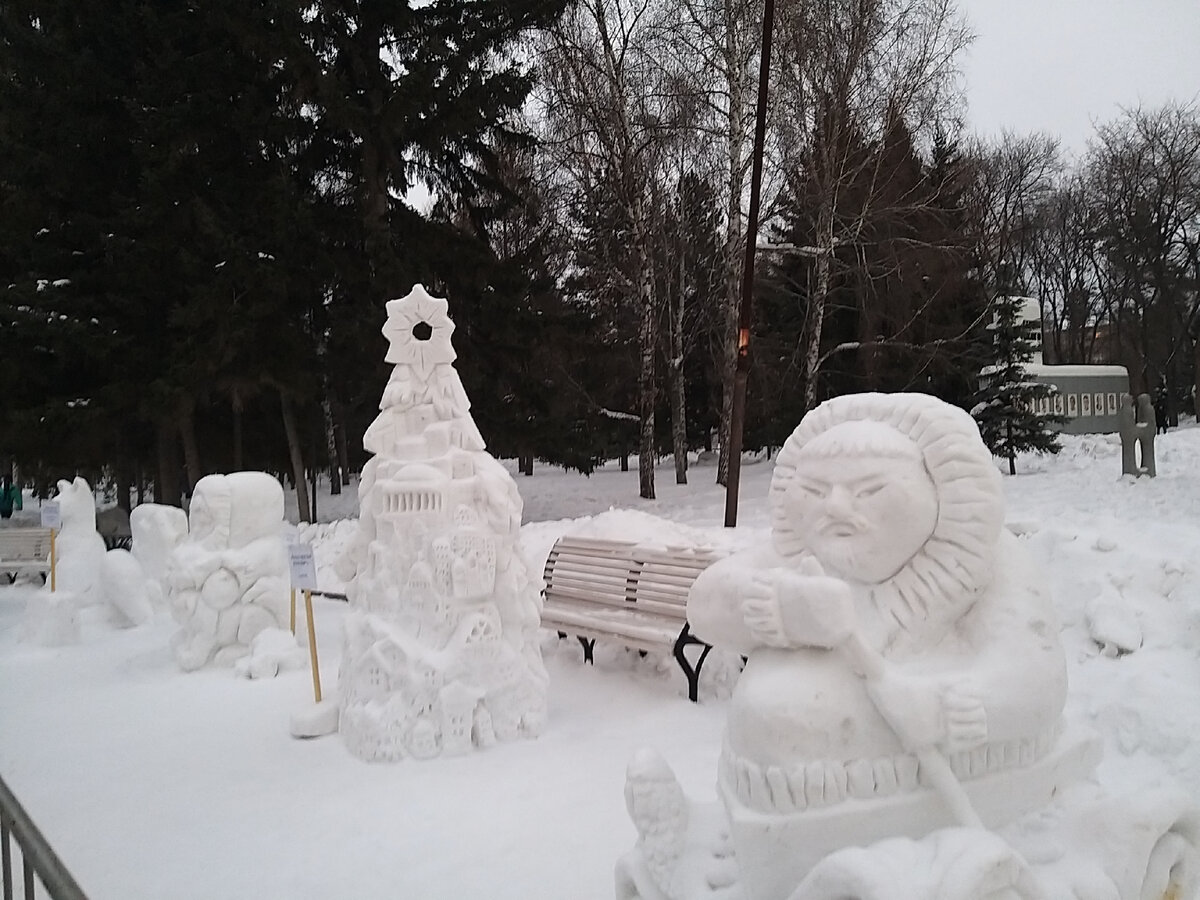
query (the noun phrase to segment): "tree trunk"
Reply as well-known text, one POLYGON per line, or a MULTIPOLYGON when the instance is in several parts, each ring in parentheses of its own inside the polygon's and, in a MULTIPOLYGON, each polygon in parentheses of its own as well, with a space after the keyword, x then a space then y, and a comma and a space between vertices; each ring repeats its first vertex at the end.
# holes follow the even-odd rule
MULTIPOLYGON (((314 460, 314 464, 309 470, 309 481, 311 505, 311 511, 309 521, 314 522, 318 521, 318 468, 314 460)), ((314 452, 314 459, 317 457, 314 452)))
POLYGON ((655 465, 655 419, 656 393, 655 360, 656 338, 656 319, 653 298, 652 278, 645 240, 639 239, 637 251, 640 282, 640 292, 641 316, 639 330, 640 360, 639 375, 639 403, 640 425, 639 460, 639 496, 644 499, 655 499, 654 469, 655 465))
POLYGON ((351 482, 345 424, 346 420, 345 410, 336 394, 331 400, 335 419, 335 439, 339 466, 342 479, 342 486, 349 486, 351 482))
POLYGON ((678 271, 678 295, 672 312, 670 376, 671 392, 672 443, 676 484, 687 484, 687 425, 685 363, 683 333, 685 284, 684 255, 680 251, 678 271))
POLYGON ((117 490, 117 506, 128 514, 131 510, 131 496, 133 485, 133 478, 128 463, 123 463, 118 466, 116 474, 117 490))
POLYGON ((182 507, 182 496, 179 467, 178 429, 175 421, 170 416, 163 416, 158 421, 156 431, 157 477, 155 482, 154 499, 156 503, 182 507))
POLYGON ((329 466, 331 495, 340 495, 342 486, 342 476, 340 471, 331 403, 327 393, 322 402, 322 409, 325 432, 325 448, 329 466))
POLYGON ((815 283, 809 299, 805 355, 804 411, 808 412, 817 405, 821 342, 823 327, 823 320, 830 284, 833 241, 832 229, 833 225, 832 209, 823 203, 819 212, 818 241, 818 252, 814 261, 815 283))
POLYGON ((244 467, 243 408, 243 404, 240 390, 235 386, 231 391, 232 435, 233 471, 242 471, 244 467))
POLYGON ((311 522, 309 496, 298 430, 291 400, 281 388, 280 393, 281 412, 287 440, 290 461, 297 500, 297 507, 299 522, 311 522))
POLYGON ((183 448, 185 465, 188 483, 185 493, 190 496, 196 484, 204 474, 200 459, 199 449, 195 431, 193 402, 187 401, 180 405, 177 414, 177 423, 183 448))
POLYGON ((1010 418, 1005 424, 1007 439, 1007 455, 1010 475, 1015 476, 1016 472, 1015 465, 1015 453, 1012 442, 1012 423, 1010 418))
POLYGON ((745 185, 745 72, 740 63, 736 37, 739 32, 736 26, 737 11, 733 3, 727 0, 724 7, 725 19, 725 43, 723 56, 729 101, 725 118, 727 162, 726 208, 726 237, 723 256, 725 275, 724 284, 722 353, 720 363, 722 394, 719 429, 716 483, 727 485, 730 462, 729 446, 737 354, 741 275, 740 264, 743 257, 743 239, 742 204, 745 185))

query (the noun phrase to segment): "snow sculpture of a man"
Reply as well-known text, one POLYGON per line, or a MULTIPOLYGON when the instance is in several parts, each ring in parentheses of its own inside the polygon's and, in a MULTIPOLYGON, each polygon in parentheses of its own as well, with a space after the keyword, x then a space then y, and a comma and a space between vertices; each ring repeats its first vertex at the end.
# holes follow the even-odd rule
MULTIPOLYGON (((388 302, 384 333, 391 345, 385 360, 396 365, 380 402, 381 412, 364 435, 364 446, 375 455, 364 468, 360 488, 360 527, 342 572, 351 576, 347 590, 352 609, 345 622, 345 644, 339 675, 337 725, 352 753, 367 760, 388 760, 464 752, 495 740, 538 735, 544 719, 547 678, 539 648, 540 594, 517 549, 522 507, 515 485, 505 469, 489 454, 469 412, 469 403, 457 373, 446 300, 432 297, 418 284, 406 297, 388 302)), ((317 714, 310 723, 292 722, 295 733, 320 733, 317 714)))
MULTIPOLYGON (((1087 772, 1091 744, 1062 734, 1067 672, 1055 617, 1042 583, 1015 537, 1004 529, 1000 477, 971 417, 928 395, 860 394, 830 399, 805 417, 780 452, 769 495, 773 543, 720 560, 697 578, 688 600, 688 615, 694 634, 748 657, 732 698, 718 774, 718 792, 727 813, 741 896, 757 900, 789 898, 818 861, 844 846, 864 846, 896 834, 916 838, 956 823, 952 804, 936 786, 932 762, 947 763, 965 805, 993 828, 1048 803, 1058 786, 1087 772)), ((639 779, 631 766, 631 789, 636 797, 639 779)), ((655 827, 639 825, 645 843, 655 827)), ((662 896, 675 895, 660 881, 662 896)))
POLYGON ((286 545, 283 537, 284 505, 283 490, 278 481, 262 471, 203 476, 195 485, 190 505, 188 533, 169 556, 165 578, 168 601, 180 629, 170 641, 177 661, 185 671, 193 671, 211 662, 228 666, 249 652, 251 641, 264 629, 287 627, 289 603, 289 571, 286 545))

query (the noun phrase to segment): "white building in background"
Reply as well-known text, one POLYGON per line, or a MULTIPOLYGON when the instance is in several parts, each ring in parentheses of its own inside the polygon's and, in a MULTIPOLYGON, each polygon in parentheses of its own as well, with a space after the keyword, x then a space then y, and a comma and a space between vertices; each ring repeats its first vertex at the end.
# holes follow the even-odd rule
POLYGON ((1129 376, 1126 368, 1118 365, 1045 365, 1043 355, 1040 305, 1036 298, 1022 298, 1021 321, 1038 323, 1038 344, 1031 361, 1023 366, 1031 381, 1055 386, 1057 392, 1052 396, 1039 400, 1034 410, 1037 415, 1059 415, 1066 419, 1060 430, 1071 434, 1094 433, 1110 433, 1118 431, 1118 414, 1121 394, 1129 392, 1129 376))

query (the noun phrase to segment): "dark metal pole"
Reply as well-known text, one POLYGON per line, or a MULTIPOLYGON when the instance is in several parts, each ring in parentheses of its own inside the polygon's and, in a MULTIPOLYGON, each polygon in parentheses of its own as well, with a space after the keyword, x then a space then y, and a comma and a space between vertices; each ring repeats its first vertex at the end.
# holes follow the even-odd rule
POLYGON ((738 324, 737 355, 734 377, 734 391, 731 412, 728 472, 726 486, 725 527, 736 527, 741 455, 745 413, 747 383, 750 366, 750 337, 753 314, 752 302, 764 147, 771 45, 775 0, 765 0, 754 142, 752 160, 750 204, 745 238, 746 242, 738 324))

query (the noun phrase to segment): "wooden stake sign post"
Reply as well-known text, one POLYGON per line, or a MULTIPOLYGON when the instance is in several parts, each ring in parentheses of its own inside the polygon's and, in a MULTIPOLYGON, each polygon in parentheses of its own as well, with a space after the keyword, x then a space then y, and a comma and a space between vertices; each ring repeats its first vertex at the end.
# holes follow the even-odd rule
POLYGON ((304 596, 315 701, 321 703, 321 689, 312 602, 312 591, 316 589, 316 571, 312 545, 306 541, 288 544, 291 581, 291 631, 295 634, 296 602, 296 589, 302 590, 304 596))
POLYGON ((41 507, 41 526, 50 529, 50 573, 49 580, 51 593, 56 590, 56 536, 61 527, 61 508, 58 501, 45 501, 41 507))

